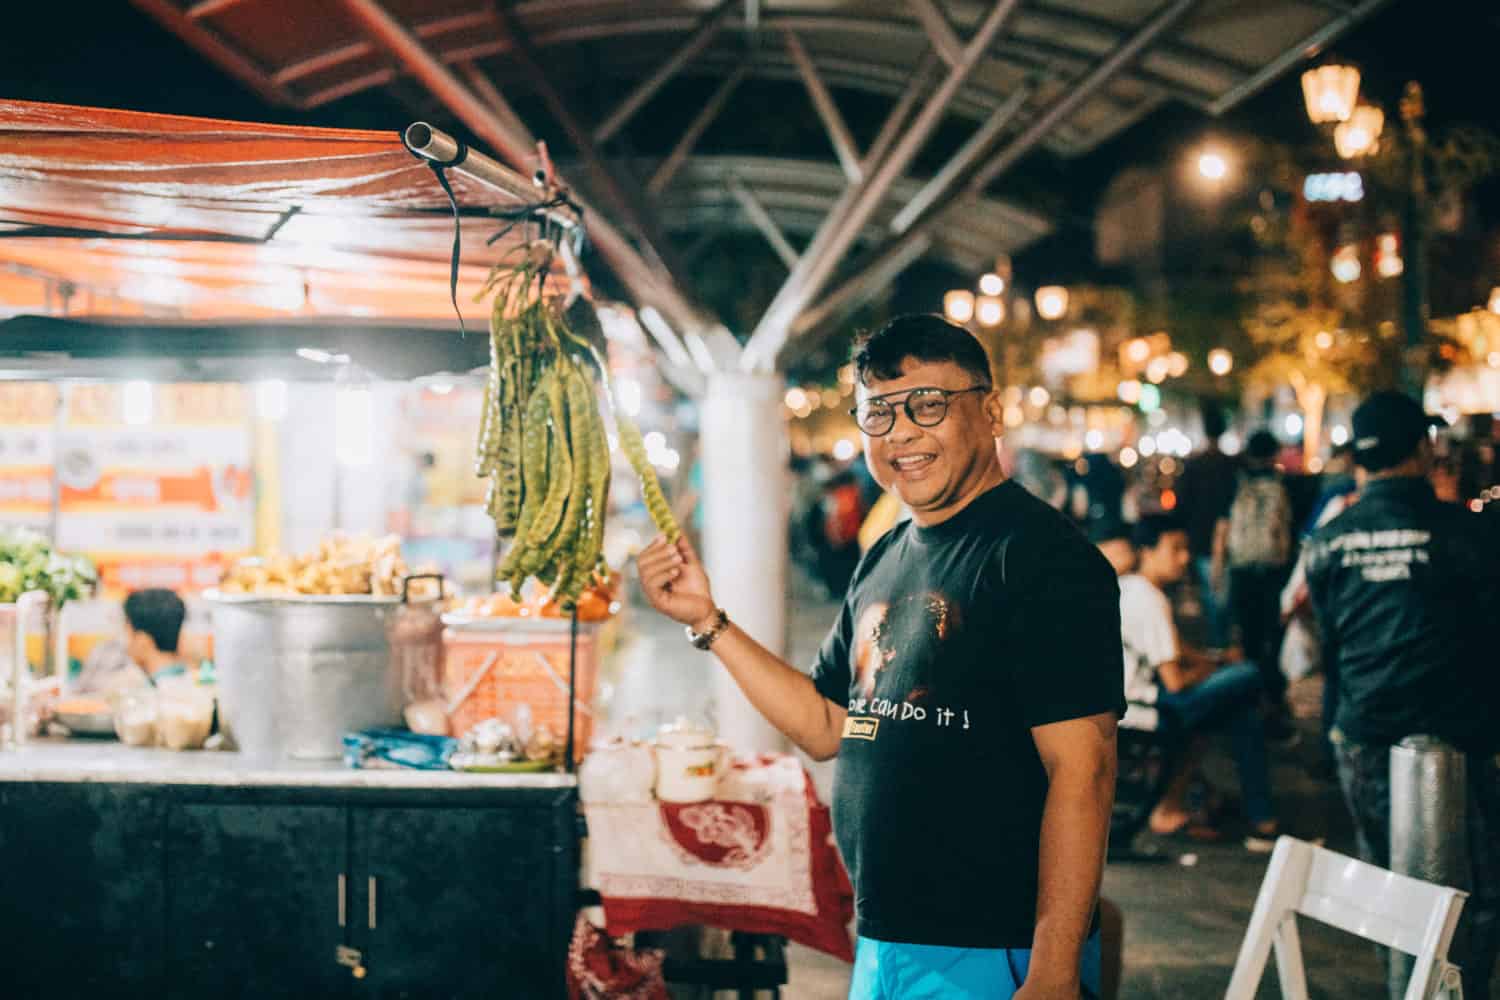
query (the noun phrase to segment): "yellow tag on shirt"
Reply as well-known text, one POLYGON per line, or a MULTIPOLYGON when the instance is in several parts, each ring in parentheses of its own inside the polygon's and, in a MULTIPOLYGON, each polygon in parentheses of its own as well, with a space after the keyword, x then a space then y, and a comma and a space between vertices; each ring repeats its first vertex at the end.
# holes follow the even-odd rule
POLYGON ((843 732, 843 738, 850 739, 875 740, 880 720, 876 718, 847 716, 843 732))

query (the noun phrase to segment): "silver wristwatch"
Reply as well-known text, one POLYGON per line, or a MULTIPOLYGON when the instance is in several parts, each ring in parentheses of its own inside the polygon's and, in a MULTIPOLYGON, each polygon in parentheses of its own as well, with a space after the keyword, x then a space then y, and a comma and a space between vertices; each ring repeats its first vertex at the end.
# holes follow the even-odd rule
POLYGON ((685 626, 684 631, 689 642, 697 649, 706 651, 727 629, 730 623, 726 612, 721 608, 716 608, 714 620, 707 630, 701 633, 695 632, 691 626, 685 626))

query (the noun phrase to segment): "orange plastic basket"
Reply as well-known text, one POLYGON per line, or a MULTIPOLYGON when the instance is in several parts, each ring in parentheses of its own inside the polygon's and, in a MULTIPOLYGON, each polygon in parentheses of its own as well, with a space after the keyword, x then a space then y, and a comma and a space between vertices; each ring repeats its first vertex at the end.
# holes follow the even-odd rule
MULTIPOLYGON (((480 619, 468 624, 448 625, 443 634, 444 650, 442 673, 443 698, 450 702, 472 684, 477 672, 485 672, 450 715, 451 733, 460 737, 476 724, 490 717, 510 721, 519 705, 530 705, 534 725, 547 725, 560 745, 566 737, 570 640, 567 621, 539 620, 480 619)), ((592 735, 592 702, 597 671, 596 625, 580 624, 577 640, 574 762, 581 760, 592 735)))

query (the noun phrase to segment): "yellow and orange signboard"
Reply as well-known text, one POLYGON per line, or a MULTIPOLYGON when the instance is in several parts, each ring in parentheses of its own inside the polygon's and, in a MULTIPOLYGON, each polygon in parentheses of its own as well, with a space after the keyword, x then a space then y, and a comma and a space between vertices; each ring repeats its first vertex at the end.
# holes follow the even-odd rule
POLYGON ((0 525, 28 527, 45 533, 49 529, 53 496, 53 456, 59 391, 50 383, 0 383, 0 525))
POLYGON ((88 553, 97 561, 103 592, 114 595, 145 587, 165 587, 187 593, 215 585, 227 564, 254 546, 254 494, 248 393, 239 385, 118 383, 65 386, 62 427, 56 439, 57 518, 56 543, 62 550, 88 553))

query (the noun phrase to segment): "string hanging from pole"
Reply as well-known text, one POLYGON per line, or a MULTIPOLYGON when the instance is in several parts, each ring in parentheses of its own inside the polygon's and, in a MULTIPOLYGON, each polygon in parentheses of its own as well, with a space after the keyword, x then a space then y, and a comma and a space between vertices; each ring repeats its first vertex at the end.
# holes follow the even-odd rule
MULTIPOLYGON (((544 142, 538 142, 538 154, 543 166, 533 176, 533 183, 547 195, 542 199, 511 208, 490 210, 492 215, 508 222, 505 226, 486 240, 486 245, 491 246, 512 232, 518 223, 525 223, 528 239, 531 222, 538 219, 541 238, 557 247, 568 238, 574 260, 581 255, 586 240, 582 207, 571 198, 567 190, 556 183, 554 170, 544 142), (554 223, 551 212, 565 208, 577 217, 579 223, 565 231, 554 223)), ((450 301, 460 324, 461 335, 467 335, 466 325, 457 301, 457 284, 461 258, 461 215, 457 199, 447 172, 463 163, 468 158, 469 148, 462 140, 455 139, 456 151, 452 157, 441 161, 419 153, 411 144, 404 129, 400 134, 403 146, 415 157, 430 168, 449 201, 454 223, 454 235, 450 258, 450 301)), ((548 270, 544 268, 539 277, 544 285, 548 270)))

